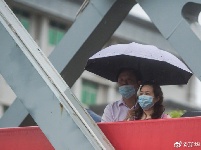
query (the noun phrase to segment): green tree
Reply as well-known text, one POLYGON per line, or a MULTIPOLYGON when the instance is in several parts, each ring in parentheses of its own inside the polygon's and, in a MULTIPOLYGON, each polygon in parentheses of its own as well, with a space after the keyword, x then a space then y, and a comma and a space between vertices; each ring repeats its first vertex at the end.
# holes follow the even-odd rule
POLYGON ((173 110, 168 113, 172 118, 178 118, 182 116, 186 111, 187 110, 173 110))

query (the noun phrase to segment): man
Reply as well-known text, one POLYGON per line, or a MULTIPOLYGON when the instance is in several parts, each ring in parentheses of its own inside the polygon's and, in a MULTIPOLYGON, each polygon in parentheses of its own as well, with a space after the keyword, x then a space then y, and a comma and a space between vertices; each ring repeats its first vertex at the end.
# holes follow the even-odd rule
POLYGON ((103 115, 101 119, 101 122, 112 122, 128 120, 133 120, 134 118, 134 111, 133 111, 137 102, 137 92, 139 88, 140 85, 139 76, 134 70, 130 69, 122 69, 118 75, 117 77, 117 81, 119 88, 119 92, 122 96, 122 99, 115 102, 111 104, 108 104, 105 109, 103 115))

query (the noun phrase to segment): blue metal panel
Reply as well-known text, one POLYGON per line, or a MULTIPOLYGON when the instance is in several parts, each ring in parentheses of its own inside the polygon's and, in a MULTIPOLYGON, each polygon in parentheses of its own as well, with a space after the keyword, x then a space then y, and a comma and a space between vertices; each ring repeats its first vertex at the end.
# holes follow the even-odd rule
POLYGON ((0 37, 0 42, 1 46, 0 53, 0 71, 4 78, 15 93, 17 97, 23 104, 55 148, 60 150, 67 149, 112 149, 112 147, 100 130, 84 109, 65 83, 48 60, 20 23, 14 16, 3 1, 0 1, 0 31, 3 36, 0 37), (77 144, 78 141, 83 144, 77 144))
POLYGON ((90 0, 88 4, 82 10, 77 17, 74 23, 63 38, 62 40, 52 53, 49 58, 52 63, 59 72, 61 72, 62 76, 67 83, 71 87, 83 71, 86 63, 89 57, 96 52, 99 51, 108 40, 127 15, 132 7, 136 4, 135 0, 131 0, 127 1, 123 0, 90 0), (59 62, 58 60, 59 57, 59 62))
POLYGON ((4 114, 0 120, 0 128, 7 127, 14 127, 19 126, 24 119, 28 114, 28 112, 25 107, 22 103, 17 97, 13 103, 4 114))
POLYGON ((164 1, 159 0, 155 0, 151 1, 147 0, 138 0, 138 2, 145 11, 149 16, 153 22, 163 35, 182 58, 196 76, 201 80, 201 70, 200 66, 201 62, 201 53, 200 48, 201 50, 200 33, 201 29, 200 25, 195 25, 196 18, 198 18, 198 13, 201 11, 200 6, 194 7, 196 4, 199 5, 201 4, 201 0, 191 0, 193 1, 186 0, 180 1, 168 0, 170 1, 162 0, 164 1), (186 4, 190 6, 186 7, 186 4), (187 14, 190 13, 192 14, 187 14), (186 17, 184 16, 187 15, 186 17))

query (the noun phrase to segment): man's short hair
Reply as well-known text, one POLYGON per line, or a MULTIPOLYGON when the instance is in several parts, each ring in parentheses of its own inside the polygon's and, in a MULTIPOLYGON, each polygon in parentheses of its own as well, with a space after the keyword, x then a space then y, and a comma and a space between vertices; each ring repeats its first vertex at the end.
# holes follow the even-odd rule
POLYGON ((125 71, 131 71, 135 76, 137 81, 140 81, 141 80, 141 76, 139 72, 132 68, 121 68, 118 72, 118 73, 116 77, 116 82, 118 82, 118 78, 120 74, 121 73, 125 71))

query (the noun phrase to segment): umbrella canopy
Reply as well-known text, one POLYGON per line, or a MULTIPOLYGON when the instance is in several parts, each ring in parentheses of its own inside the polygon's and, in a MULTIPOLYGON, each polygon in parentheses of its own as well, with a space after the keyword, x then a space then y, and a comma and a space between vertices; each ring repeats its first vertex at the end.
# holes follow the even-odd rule
POLYGON ((110 46, 102 50, 90 57, 85 68, 88 71, 114 82, 116 82, 119 71, 124 68, 130 68, 136 70, 140 74, 140 78, 142 82, 152 81, 160 85, 173 85, 186 84, 192 75, 191 71, 188 68, 185 64, 176 57, 170 53, 159 49, 152 45, 145 45, 133 42, 129 44, 118 44, 110 46))

